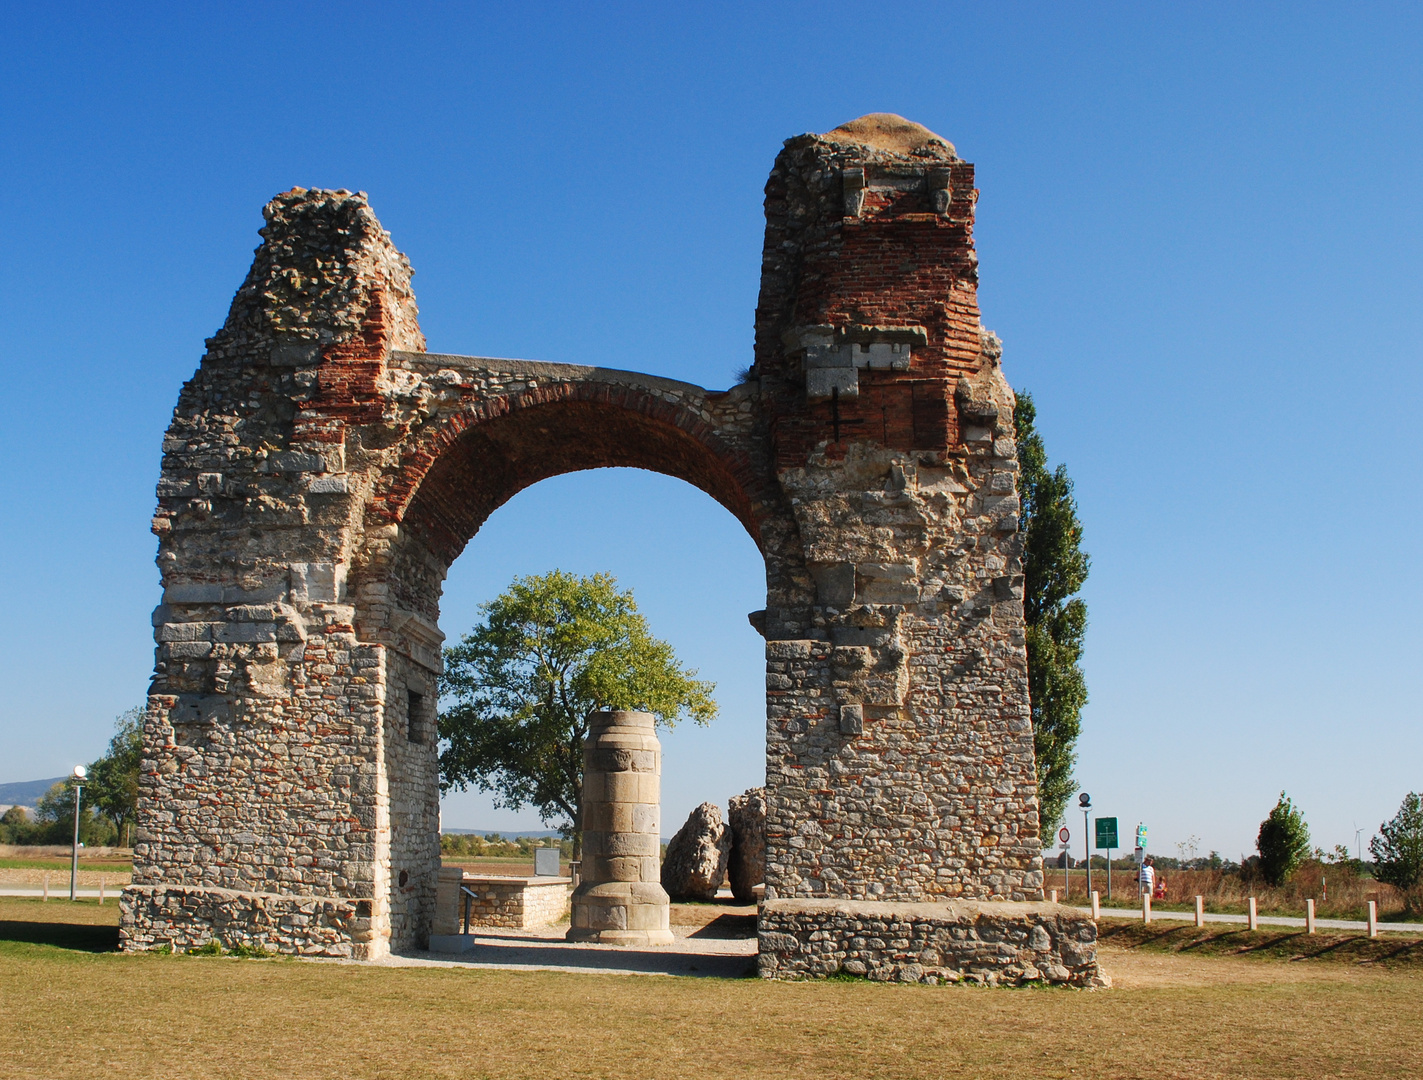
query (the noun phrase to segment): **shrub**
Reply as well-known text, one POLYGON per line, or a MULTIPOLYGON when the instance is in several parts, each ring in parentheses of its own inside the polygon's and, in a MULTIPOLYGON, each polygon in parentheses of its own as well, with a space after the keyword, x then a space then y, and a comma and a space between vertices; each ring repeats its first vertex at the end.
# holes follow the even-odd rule
POLYGON ((1408 793, 1394 818, 1380 826, 1380 834, 1371 840, 1370 850, 1376 865, 1375 874, 1378 879, 1405 891, 1407 904, 1410 910, 1415 910, 1418 904, 1414 887, 1423 882, 1423 801, 1417 793, 1408 793))
POLYGON ((1311 852, 1309 832, 1303 816, 1282 790, 1279 800, 1268 816, 1261 824, 1257 839, 1260 873, 1269 884, 1278 887, 1288 881, 1311 852))

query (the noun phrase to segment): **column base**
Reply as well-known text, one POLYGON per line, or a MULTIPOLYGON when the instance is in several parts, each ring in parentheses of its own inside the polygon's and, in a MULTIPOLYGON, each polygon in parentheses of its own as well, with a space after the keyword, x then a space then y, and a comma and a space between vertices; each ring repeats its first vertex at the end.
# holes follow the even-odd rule
POLYGON ((1038 982, 1093 988, 1112 985, 1096 960, 1097 925, 1086 915, 1057 904, 1037 902, 954 901, 943 903, 906 903, 839 900, 779 899, 764 902, 758 918, 759 972, 763 978, 792 979, 821 978, 840 974, 855 975, 878 981, 941 983, 967 981, 993 985, 1013 985, 1038 982))
POLYGON ((659 883, 633 882, 603 882, 596 884, 581 884, 572 897, 571 926, 565 937, 570 941, 586 941, 626 946, 665 945, 674 941, 670 928, 670 908, 668 895, 659 883))

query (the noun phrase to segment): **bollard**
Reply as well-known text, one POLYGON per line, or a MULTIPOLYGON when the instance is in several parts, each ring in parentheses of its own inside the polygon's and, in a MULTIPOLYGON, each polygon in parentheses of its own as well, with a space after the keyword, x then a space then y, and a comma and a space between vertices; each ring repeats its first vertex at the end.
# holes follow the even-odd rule
POLYGON ((1144 924, 1150 924, 1152 920, 1151 917, 1151 895, 1149 891, 1142 894, 1142 906, 1143 920, 1144 924))
POLYGON ((1313 898, 1308 898, 1306 901, 1306 912, 1305 916, 1306 930, 1307 935, 1316 933, 1315 918, 1315 902, 1313 898))
POLYGON ((1091 903, 1092 917, 1094 921, 1100 919, 1100 906, 1099 897, 1100 895, 1098 890, 1091 891, 1091 903))
POLYGON ((1198 929, 1204 926, 1204 904, 1202 895, 1197 895, 1194 897, 1195 919, 1195 925, 1198 929))
POLYGON ((43 874, 43 895, 42 900, 46 902, 49 898, 49 893, 50 875, 48 871, 43 874))
POLYGON ((105 901, 105 875, 101 874, 99 876, 99 890, 98 903, 102 906, 105 901))
POLYGON ((1368 937, 1372 939, 1378 937, 1377 902, 1371 899, 1368 903, 1368 937))
POLYGON ((1249 896, 1248 902, 1247 928, 1252 931, 1258 930, 1257 903, 1255 896, 1249 896))
POLYGON ((1058 901, 1058 890, 1053 888, 1050 892, 1050 902, 1056 904, 1058 901))

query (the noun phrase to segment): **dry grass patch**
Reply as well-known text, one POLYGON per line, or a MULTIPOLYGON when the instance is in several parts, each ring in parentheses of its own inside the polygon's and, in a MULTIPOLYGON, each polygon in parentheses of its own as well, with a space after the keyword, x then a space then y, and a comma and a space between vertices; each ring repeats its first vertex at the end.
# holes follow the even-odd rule
MULTIPOLYGON (((1283 887, 1271 887, 1262 880, 1220 870, 1185 870, 1157 869, 1168 884, 1168 900, 1153 902, 1156 910, 1193 911, 1195 895, 1203 896, 1207 912, 1241 914, 1247 911, 1248 897, 1256 897, 1259 914, 1304 917, 1306 899, 1315 899, 1318 918, 1366 920, 1368 901, 1377 903, 1380 921, 1415 920, 1423 898, 1416 889, 1412 895, 1369 877, 1360 876, 1347 866, 1307 862, 1283 887)), ((1105 869, 1093 868, 1093 887, 1099 892, 1103 906, 1133 908, 1140 906, 1133 871, 1114 869, 1114 898, 1107 898, 1105 869)), ((1071 892, 1064 901, 1086 904, 1088 895, 1084 870, 1073 870, 1071 877, 1071 892)), ((1045 871, 1045 889, 1064 889, 1064 874, 1059 868, 1045 871)))
POLYGON ((1141 949, 1203 957, 1234 957, 1296 962, 1311 961, 1417 969, 1423 970, 1423 938, 1402 934, 1383 934, 1375 940, 1356 932, 1322 932, 1311 935, 1296 929, 1265 929, 1254 931, 1216 924, 1202 927, 1103 920, 1099 924, 1100 943, 1116 949, 1141 949))
MULTIPOLYGON (((324 963, 96 954, 0 940, 0 1038, 7 1050, 0 1064, 3 1077, 80 1077, 105 1072, 132 1077, 265 1078, 584 1077, 927 1077, 967 1072, 991 1075, 1133 1077, 1386 1077, 1423 1073, 1418 1031, 1423 1023, 1423 981, 1414 971, 1339 965, 1286 965, 1141 950, 1106 953, 1125 989, 1093 993, 1058 990, 998 990, 849 983, 801 983, 378 967, 324 963)), ((113 909, 49 904, 98 919, 113 909)), ((0 907, 2 925, 13 924, 16 907, 0 907)))

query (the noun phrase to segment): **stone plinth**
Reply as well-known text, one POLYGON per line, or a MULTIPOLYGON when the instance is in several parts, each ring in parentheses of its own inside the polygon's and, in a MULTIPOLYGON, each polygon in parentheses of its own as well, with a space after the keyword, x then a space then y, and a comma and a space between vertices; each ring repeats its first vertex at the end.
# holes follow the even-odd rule
POLYGON ((655 734, 654 717, 649 712, 617 711, 594 714, 584 748, 584 826, 580 883, 572 897, 572 922, 567 939, 615 944, 642 945, 671 943, 668 895, 660 883, 660 745, 655 734))
POLYGON ((796 979, 824 977, 842 973, 883 981, 940 983, 967 980, 994 985, 1013 985, 1036 981, 1085 987, 1110 986, 1110 981, 1097 964, 1095 922, 1075 910, 1053 903, 958 901, 943 903, 907 903, 819 900, 767 900, 758 918, 760 975, 767 978, 796 979))
POLYGON ((432 933, 436 935, 454 935, 462 932, 466 898, 469 902, 469 926, 476 927, 528 928, 551 925, 561 920, 568 913, 571 879, 563 877, 511 877, 471 874, 458 867, 442 867, 439 872, 436 905, 432 933), (467 898, 460 889, 467 889, 475 895, 467 898))

